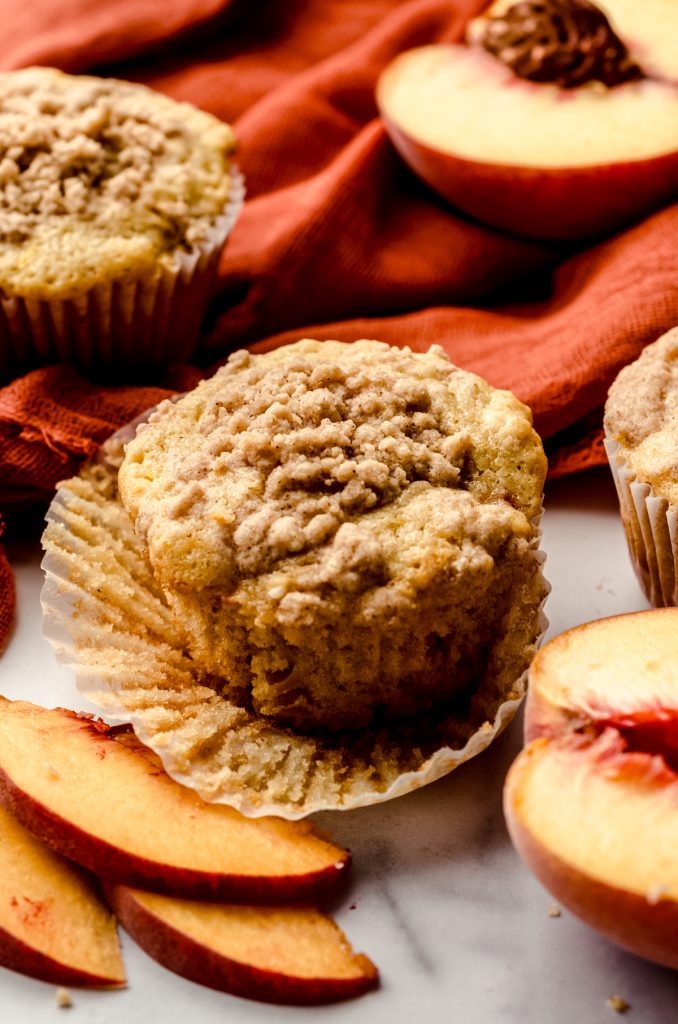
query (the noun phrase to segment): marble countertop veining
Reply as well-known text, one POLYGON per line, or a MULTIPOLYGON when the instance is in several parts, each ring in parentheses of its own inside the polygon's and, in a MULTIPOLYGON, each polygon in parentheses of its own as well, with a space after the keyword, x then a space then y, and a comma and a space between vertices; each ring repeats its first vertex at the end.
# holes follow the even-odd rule
MULTIPOLYGON (((318 814, 315 819, 354 852, 351 887, 334 912, 356 950, 365 951, 381 969, 381 988, 359 999, 322 1008, 275 1007, 217 993, 174 976, 152 961, 123 934, 122 940, 130 987, 118 992, 71 991, 73 1005, 68 1011, 56 1007, 55 988, 0 968, 0 1023, 5 1024, 49 1024, 67 1013, 69 1024, 145 1024, 151 1018, 166 1024, 185 1024, 187 1017, 201 1024, 325 1021, 329 1024, 406 1024, 412 1021, 453 1024, 609 1024, 620 1015, 605 1002, 614 995, 631 1004, 623 1019, 640 1024, 669 1024, 678 1014, 678 973, 646 963, 614 947, 563 910, 559 917, 549 914, 554 902, 513 853, 501 813, 501 782, 522 741, 520 716, 489 750, 432 786, 389 803, 350 812, 318 814)), ((601 470, 548 486, 544 524, 547 575, 554 588, 547 605, 551 636, 589 619, 648 607, 631 571, 609 473, 601 470)), ((10 547, 19 593, 18 622, 7 651, 0 661, 0 692, 11 697, 92 710, 76 691, 69 671, 57 666, 50 647, 40 638, 40 556, 35 534, 10 547)))

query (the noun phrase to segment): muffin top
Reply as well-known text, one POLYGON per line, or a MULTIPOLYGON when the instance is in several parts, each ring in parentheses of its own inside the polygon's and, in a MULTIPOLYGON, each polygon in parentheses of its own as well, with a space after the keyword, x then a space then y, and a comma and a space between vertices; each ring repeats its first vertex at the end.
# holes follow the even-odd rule
POLYGON ((187 104, 176 102, 144 86, 111 79, 67 75, 54 69, 37 67, 0 74, 0 285, 6 294, 40 298, 62 297, 122 274, 138 274, 179 250, 189 251, 207 239, 216 217, 223 212, 231 185, 229 166, 236 142, 230 126, 187 104))
MULTIPOLYGON (((418 505, 426 491, 434 505, 453 489, 468 492, 478 508, 485 532, 505 531, 507 512, 520 521, 519 531, 528 535, 540 510, 546 459, 528 409, 509 392, 494 389, 478 377, 453 366, 439 346, 422 355, 367 339, 350 344, 304 340, 260 356, 238 351, 215 375, 176 403, 164 402, 128 446, 118 478, 122 499, 146 548, 154 573, 164 586, 195 591, 214 586, 231 593, 241 582, 270 573, 293 558, 320 586, 347 590, 384 573, 384 546, 369 525, 375 514, 391 508, 395 531, 411 497, 418 505)), ((459 530, 469 527, 460 515, 459 530)))
POLYGON ((638 359, 621 370, 610 389, 605 409, 605 429, 607 434, 621 446, 621 453, 638 478, 652 486, 657 496, 663 497, 673 504, 678 504, 678 327, 671 330, 645 348, 638 359))

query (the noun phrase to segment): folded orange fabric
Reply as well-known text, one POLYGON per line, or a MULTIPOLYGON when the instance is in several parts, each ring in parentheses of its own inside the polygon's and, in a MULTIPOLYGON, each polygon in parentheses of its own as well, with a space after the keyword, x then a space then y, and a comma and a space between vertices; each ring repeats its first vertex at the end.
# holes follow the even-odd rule
POLYGON ((2 653, 9 636, 13 618, 16 597, 14 580, 11 568, 4 552, 0 546, 0 654, 2 653))
MULTIPOLYGON (((194 103, 235 124, 249 198, 224 255, 212 317, 194 361, 204 371, 239 345, 267 348, 304 335, 345 340, 371 336, 421 350, 439 342, 455 362, 516 393, 533 408, 536 426, 548 442, 553 474, 600 463, 600 412, 609 384, 622 365, 635 358, 643 346, 678 321, 678 204, 660 211, 625 232, 591 246, 551 245, 515 239, 471 222, 436 197, 403 166, 386 137, 376 111, 374 88, 379 72, 396 53, 413 46, 458 36, 467 18, 484 6, 483 0, 270 0, 254 5, 242 0, 165 0, 160 18, 155 0, 0 0, 0 67, 46 62, 70 71, 114 72, 194 103)), ((38 371, 0 390, 0 514, 48 497, 56 481, 72 472, 106 434, 158 398, 158 389, 96 388, 62 367, 38 371)), ((157 383, 167 389, 194 384, 199 371, 184 368, 157 383)), ((10 593, 0 574, 0 608, 10 593)))

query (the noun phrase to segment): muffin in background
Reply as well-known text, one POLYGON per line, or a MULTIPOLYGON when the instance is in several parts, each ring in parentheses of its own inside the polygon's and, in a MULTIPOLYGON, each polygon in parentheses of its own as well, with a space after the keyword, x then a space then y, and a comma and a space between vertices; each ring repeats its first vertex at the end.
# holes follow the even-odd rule
POLYGON ((303 732, 375 728, 432 712, 460 714, 478 692, 509 695, 528 664, 541 630, 541 607, 546 591, 536 550, 546 460, 528 409, 513 396, 452 365, 438 346, 423 354, 364 340, 351 344, 305 340, 260 356, 237 352, 221 370, 176 403, 163 403, 128 445, 118 478, 121 497, 176 621, 182 625, 195 663, 218 680, 225 697, 265 718, 303 732))
POLYGON ((0 380, 39 365, 68 360, 89 374, 105 374, 107 380, 140 377, 170 363, 185 360, 194 348, 214 280, 219 257, 243 200, 242 180, 232 162, 236 144, 231 128, 205 112, 172 100, 143 86, 112 79, 67 75, 54 69, 36 67, 0 74, 0 380))
POLYGON ((621 514, 633 566, 648 600, 655 606, 674 606, 678 604, 678 546, 677 527, 678 505, 678 326, 645 348, 637 360, 622 369, 610 388, 605 408, 605 443, 619 498, 621 514))

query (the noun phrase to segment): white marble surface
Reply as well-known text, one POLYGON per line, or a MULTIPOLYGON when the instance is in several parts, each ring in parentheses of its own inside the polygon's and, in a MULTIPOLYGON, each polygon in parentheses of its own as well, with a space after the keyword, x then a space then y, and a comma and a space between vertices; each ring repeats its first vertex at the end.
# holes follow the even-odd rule
MULTIPOLYGON (((148 1020, 170 1024, 229 1022, 235 1024, 311 1020, 342 1024, 405 1024, 414 1021, 453 1024, 604 1024, 618 1016, 605 1004, 609 995, 621 995, 631 1006, 624 1019, 645 1024, 668 1024, 678 1013, 678 974, 641 961, 617 949, 564 911, 559 919, 548 916, 552 901, 512 851, 501 814, 501 786, 506 771, 521 743, 519 720, 488 751, 437 784, 388 804, 351 812, 319 815, 318 820, 355 853, 351 887, 335 914, 355 947, 368 953, 381 969, 381 988, 360 999, 327 1007, 306 1009, 268 1006, 217 993, 183 980, 158 966, 123 936, 129 986, 124 992, 72 992, 74 1006, 67 1012, 56 1007, 54 987, 0 969, 0 1024, 41 1024, 64 1019, 85 1024, 147 1024, 148 1020)), ((554 588, 547 606, 551 635, 592 618, 648 607, 630 569, 609 474, 601 470, 574 480, 556 483, 548 488, 544 524, 547 574, 554 588)), ((3 694, 50 705, 87 706, 75 692, 69 672, 56 666, 50 647, 41 639, 39 597, 41 581, 38 545, 29 539, 11 547, 19 588, 19 621, 6 653, 0 660, 0 689, 3 694)))

